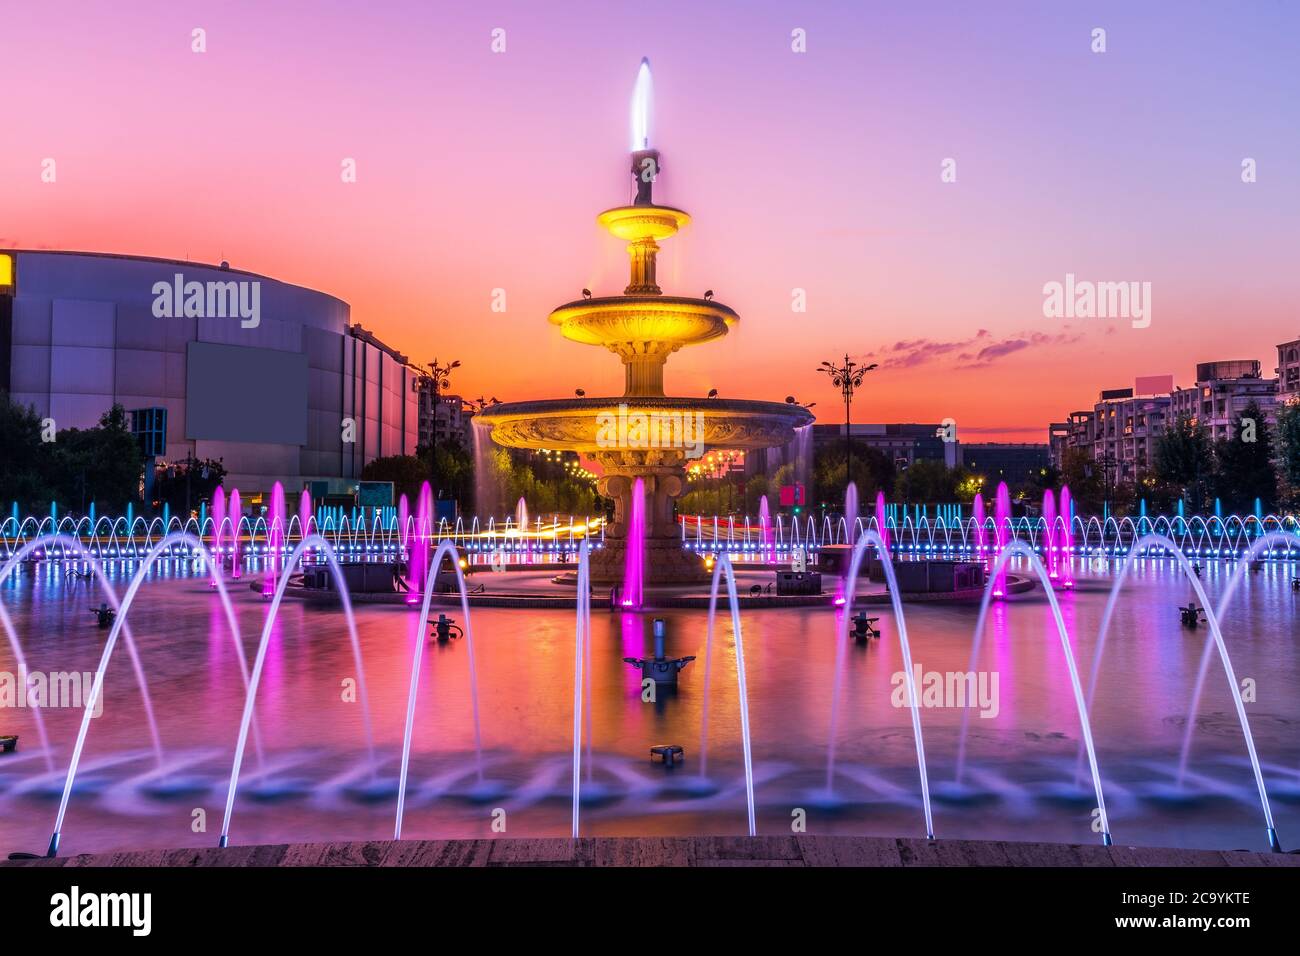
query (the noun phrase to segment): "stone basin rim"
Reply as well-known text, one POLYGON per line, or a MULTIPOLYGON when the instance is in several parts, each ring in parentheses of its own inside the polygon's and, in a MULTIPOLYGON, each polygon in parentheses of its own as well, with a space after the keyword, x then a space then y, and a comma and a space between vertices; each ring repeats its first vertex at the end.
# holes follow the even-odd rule
POLYGON ((621 405, 627 405, 630 411, 668 410, 673 411, 700 411, 711 417, 716 417, 717 413, 774 417, 786 420, 796 420, 802 424, 811 424, 815 417, 804 407, 787 403, 758 400, 671 396, 608 396, 596 397, 544 399, 502 403, 490 406, 474 417, 486 423, 493 420, 544 413, 595 413, 605 410, 616 410, 621 405))

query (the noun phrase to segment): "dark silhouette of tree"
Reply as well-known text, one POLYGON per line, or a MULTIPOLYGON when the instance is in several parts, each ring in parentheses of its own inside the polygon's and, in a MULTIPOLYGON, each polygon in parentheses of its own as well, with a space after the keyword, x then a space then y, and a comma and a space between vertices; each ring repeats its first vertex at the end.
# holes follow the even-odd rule
POLYGON ((1272 459, 1274 448, 1271 429, 1257 403, 1252 400, 1242 412, 1242 420, 1254 426, 1238 424, 1231 438, 1224 439, 1216 443, 1215 451, 1217 466, 1215 485, 1216 493, 1227 510, 1243 514, 1253 512, 1256 498, 1260 500, 1264 511, 1272 510, 1276 500, 1277 476, 1272 459))
POLYGON ((365 465, 361 473, 361 480, 366 481, 392 482, 394 486, 394 502, 404 493, 413 514, 418 502, 418 497, 421 485, 430 477, 427 461, 415 456, 403 456, 377 457, 365 465))
MULTIPOLYGON (((887 498, 892 494, 895 478, 895 464, 879 450, 854 440, 852 456, 852 476, 858 491, 860 506, 864 511, 873 506, 877 491, 883 491, 887 498)), ((845 450, 842 442, 835 442, 816 448, 814 455, 814 482, 819 500, 824 507, 837 513, 843 508, 847 483, 845 477, 845 450)))
POLYGON ((7 512, 10 502, 17 502, 22 512, 44 511, 57 493, 51 481, 53 469, 53 456, 52 443, 42 442, 42 424, 33 407, 14 404, 7 393, 0 393, 0 503, 7 512))
POLYGON ((1300 504, 1300 402, 1294 401, 1280 407, 1277 417, 1276 433, 1274 444, 1279 466, 1278 475, 1287 502, 1292 505, 1300 504))
POLYGON ((1193 513, 1203 511, 1213 479, 1215 467, 1214 450, 1205 429, 1187 416, 1181 416, 1156 439, 1154 462, 1156 476, 1181 488, 1193 513))
POLYGON ((911 504, 948 503, 956 500, 958 481, 964 476, 955 469, 949 469, 944 462, 931 459, 918 459, 898 474, 895 480, 894 499, 911 504))

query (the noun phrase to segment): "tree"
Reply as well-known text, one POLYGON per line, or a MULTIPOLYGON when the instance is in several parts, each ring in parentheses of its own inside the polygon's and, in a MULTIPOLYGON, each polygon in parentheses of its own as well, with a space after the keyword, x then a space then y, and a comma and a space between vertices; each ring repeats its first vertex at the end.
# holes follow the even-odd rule
POLYGON ((956 502, 969 504, 973 502, 975 495, 982 492, 986 483, 985 476, 971 472, 962 465, 953 470, 954 498, 956 502))
POLYGON ((755 515, 759 513, 761 499, 766 495, 769 500, 769 510, 774 505, 771 485, 766 475, 755 475, 746 482, 744 488, 744 507, 747 514, 755 515))
MULTIPOLYGON (((852 458, 852 476, 858 492, 860 507, 864 508, 873 501, 877 493, 883 491, 887 498, 892 493, 895 477, 895 466, 892 460, 878 450, 855 440, 852 458)), ((843 508, 846 487, 843 444, 834 443, 817 448, 814 455, 814 482, 821 505, 837 512, 843 508)))
POLYGON ((32 407, 14 404, 7 393, 0 393, 0 496, 0 503, 7 507, 10 502, 17 502, 22 511, 31 512, 45 509, 56 495, 50 479, 53 469, 53 455, 50 444, 42 441, 42 422, 32 407))
POLYGON ((476 465, 484 469, 482 474, 473 474, 476 494, 481 494, 486 501, 476 503, 477 514, 485 521, 490 515, 513 514, 518 499, 523 498, 531 515, 557 514, 594 517, 608 512, 607 502, 597 494, 592 480, 566 473, 563 463, 543 461, 533 454, 497 447, 476 465))
POLYGON ((425 478, 430 481, 435 497, 452 497, 461 502, 468 502, 474 483, 475 462, 472 454, 464 449, 454 438, 440 442, 431 450, 429 446, 422 445, 417 448, 416 455, 423 463, 425 468, 425 478))
POLYGON ((217 487, 221 485, 227 473, 222 460, 218 459, 189 459, 155 468, 154 497, 156 505, 167 504, 173 512, 185 513, 196 509, 199 502, 206 500, 210 501, 217 487))
POLYGON ((1181 487, 1193 512, 1203 511, 1214 474, 1214 451, 1205 429, 1187 416, 1181 416, 1156 439, 1154 464, 1156 476, 1181 487))
POLYGON ((126 502, 138 500, 144 458, 138 441, 127 427, 125 410, 121 404, 115 404, 100 417, 98 427, 86 429, 66 429, 58 432, 54 444, 53 476, 58 500, 72 510, 87 513, 92 502, 102 511, 124 513, 126 502))
POLYGON ((1271 510, 1276 500, 1277 476, 1272 459, 1273 447, 1270 427, 1257 403, 1253 399, 1242 412, 1242 425, 1236 429, 1233 435, 1216 443, 1215 450, 1217 469, 1215 487, 1217 495, 1229 510, 1244 514, 1253 512, 1257 498, 1265 511, 1271 510))
POLYGON ((1294 506, 1300 496, 1300 401, 1291 401, 1281 407, 1278 412, 1276 428, 1275 449, 1279 464, 1279 476, 1287 502, 1294 506))
POLYGON ((421 484, 428 479, 428 468, 426 462, 415 456, 397 455, 375 458, 365 465, 360 476, 362 481, 387 481, 393 483, 395 499, 404 493, 407 497, 408 503, 413 512, 417 505, 421 484))
POLYGON ((1026 480, 1016 490, 1016 497, 1027 498, 1034 501, 1042 500, 1045 492, 1050 489, 1054 491, 1061 485, 1061 472, 1049 464, 1031 472, 1026 480))
POLYGON ((899 500, 911 504, 946 503, 956 501, 958 476, 955 470, 950 470, 944 462, 932 459, 918 459, 899 474, 895 482, 894 497, 899 500))
POLYGON ((1060 473, 1062 484, 1068 487, 1075 503, 1077 511, 1087 514, 1100 514, 1104 500, 1104 491, 1101 470, 1093 461, 1088 451, 1082 448, 1068 448, 1063 451, 1060 473))

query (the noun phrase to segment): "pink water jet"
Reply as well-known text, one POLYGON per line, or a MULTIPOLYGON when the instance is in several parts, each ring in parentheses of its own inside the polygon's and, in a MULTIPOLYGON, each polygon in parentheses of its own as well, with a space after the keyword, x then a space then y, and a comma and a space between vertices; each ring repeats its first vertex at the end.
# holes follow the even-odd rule
POLYGON ((429 542, 432 530, 432 520, 433 508, 431 487, 427 481, 422 483, 418 499, 415 529, 410 541, 408 603, 413 604, 418 603, 423 592, 428 572, 429 542))
MULTIPOLYGON (((1008 487, 1005 482, 999 482, 996 493, 995 506, 995 523, 996 557, 1000 557, 1010 541, 1010 529, 1011 513, 1008 487)), ((998 574, 994 584, 993 597, 1004 597, 1007 592, 1007 573, 1004 565, 998 574)))
POLYGON ((762 495, 760 501, 759 524, 763 558, 766 563, 775 563, 774 533, 771 519, 769 501, 767 495, 762 495))
POLYGON ((981 492, 974 496, 972 508, 975 538, 975 557, 984 564, 986 574, 990 567, 990 557, 987 550, 986 521, 985 503, 981 492))
POLYGON ((226 514, 226 499, 224 490, 222 486, 218 486, 214 491, 212 505, 212 511, 213 529, 211 547, 213 558, 212 578, 210 582, 210 589, 217 590, 217 581, 221 574, 222 562, 222 539, 223 525, 226 514))
MULTIPOLYGON (((856 541, 856 522, 858 514, 858 495, 856 484, 850 481, 846 487, 844 516, 845 522, 845 543, 851 546, 856 541)), ((846 602, 846 581, 842 578, 838 580, 834 603, 836 607, 843 606, 846 602)))
POLYGON ((310 526, 312 519, 312 502, 309 490, 304 488, 300 495, 299 504, 300 538, 307 538, 311 533, 310 526))
POLYGON ((1042 544, 1045 562, 1047 566, 1050 579, 1054 580, 1058 579, 1056 537, 1056 509, 1055 498, 1051 489, 1046 489, 1044 493, 1042 510, 1044 525, 1044 533, 1042 539, 1042 544))
POLYGON ((242 515, 242 507, 239 493, 237 488, 232 490, 229 500, 229 510, 232 527, 231 540, 231 551, 232 579, 238 580, 242 577, 239 552, 240 546, 240 523, 242 515))
POLYGON ((622 606, 637 610, 643 605, 646 522, 646 508, 644 479, 637 478, 632 488, 630 515, 628 520, 624 580, 622 594, 622 606))
POLYGON ((1062 485, 1059 500, 1062 525, 1059 536, 1060 558, 1059 565, 1064 587, 1069 588, 1074 588, 1074 580, 1072 572, 1072 528, 1073 508, 1072 499, 1067 485, 1062 485))
POLYGON ((285 498, 282 484, 278 481, 273 484, 268 514, 267 553, 267 574, 263 582, 263 596, 268 598, 273 595, 281 563, 286 517, 285 498))
POLYGON ((879 534, 884 543, 884 551, 887 556, 892 553, 890 534, 887 527, 887 515, 885 499, 882 491, 878 491, 876 498, 876 517, 879 534))

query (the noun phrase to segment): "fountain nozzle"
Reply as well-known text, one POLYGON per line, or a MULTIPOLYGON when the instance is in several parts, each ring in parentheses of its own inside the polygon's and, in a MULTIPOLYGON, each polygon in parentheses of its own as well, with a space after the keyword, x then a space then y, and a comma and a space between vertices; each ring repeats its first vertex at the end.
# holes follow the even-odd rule
POLYGON ((624 657, 624 662, 641 670, 643 679, 649 678, 657 684, 676 684, 678 672, 695 659, 693 655, 679 658, 667 658, 665 651, 665 620, 656 618, 653 622, 654 656, 646 658, 624 657))
POLYGON ((631 154, 632 158, 631 171, 637 185, 637 194, 633 205, 654 205, 652 194, 653 184, 661 168, 659 150, 650 148, 637 149, 631 154))

